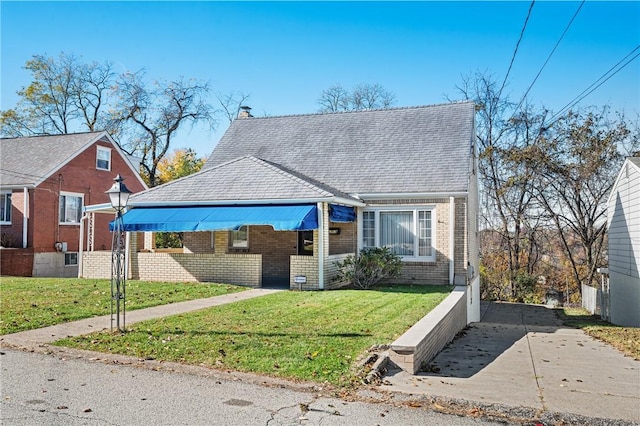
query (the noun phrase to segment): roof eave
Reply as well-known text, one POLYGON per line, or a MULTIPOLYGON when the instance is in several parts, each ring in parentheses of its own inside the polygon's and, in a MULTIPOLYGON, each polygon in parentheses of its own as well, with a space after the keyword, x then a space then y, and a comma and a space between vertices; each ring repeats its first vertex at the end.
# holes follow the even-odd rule
POLYGON ((0 185, 0 190, 14 190, 19 189, 17 190, 22 190, 25 188, 32 189, 36 187, 37 186, 33 183, 26 183, 22 184, 18 184, 0 185))
POLYGON ((387 193, 367 193, 349 194, 355 197, 365 200, 380 200, 403 199, 430 198, 468 197, 469 193, 468 191, 445 191, 443 192, 395 192, 387 193))
POLYGON ((196 206, 235 205, 258 205, 281 204, 305 204, 322 202, 333 203, 337 203, 357 207, 364 207, 366 204, 357 200, 340 197, 330 196, 332 197, 307 198, 291 199, 259 199, 237 200, 232 199, 222 200, 186 201, 138 201, 140 202, 133 201, 129 203, 129 207, 163 207, 196 206))

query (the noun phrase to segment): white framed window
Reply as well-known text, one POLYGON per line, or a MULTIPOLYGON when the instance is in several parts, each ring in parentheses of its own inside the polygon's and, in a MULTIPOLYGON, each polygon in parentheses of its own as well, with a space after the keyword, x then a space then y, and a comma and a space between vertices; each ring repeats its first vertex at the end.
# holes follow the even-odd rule
POLYGON ((78 253, 76 252, 68 252, 66 253, 65 254, 65 266, 74 266, 78 265, 78 253))
POLYGON ((11 192, 2 192, 0 195, 0 224, 11 224, 11 212, 12 208, 11 197, 11 192))
POLYGON ((363 248, 380 247, 386 247, 406 261, 435 261, 435 207, 431 206, 419 207, 386 207, 363 210, 362 221, 362 238, 361 242, 363 248))
POLYGON ((98 144, 96 155, 96 169, 110 171, 111 169, 111 149, 106 147, 100 146, 98 144))
POLYGON ((59 209, 59 224, 79 224, 81 219, 83 203, 83 194, 71 193, 66 193, 62 192, 60 196, 59 209))
POLYGON ((249 235, 248 226, 244 225, 237 230, 229 231, 229 247, 234 248, 248 248, 248 239, 249 235))

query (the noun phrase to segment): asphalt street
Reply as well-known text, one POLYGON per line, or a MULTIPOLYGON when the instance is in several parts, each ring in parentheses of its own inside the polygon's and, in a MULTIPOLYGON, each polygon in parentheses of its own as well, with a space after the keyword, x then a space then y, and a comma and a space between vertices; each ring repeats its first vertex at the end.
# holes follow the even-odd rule
POLYGON ((501 424, 473 418, 444 414, 420 407, 397 406, 379 403, 353 402, 321 395, 316 391, 305 389, 298 390, 272 384, 263 385, 246 381, 205 369, 195 368, 190 372, 174 371, 146 366, 125 365, 113 360, 91 359, 58 352, 51 354, 23 351, 4 348, 0 356, 1 370, 1 423, 5 425, 271 425, 481 425, 501 424))

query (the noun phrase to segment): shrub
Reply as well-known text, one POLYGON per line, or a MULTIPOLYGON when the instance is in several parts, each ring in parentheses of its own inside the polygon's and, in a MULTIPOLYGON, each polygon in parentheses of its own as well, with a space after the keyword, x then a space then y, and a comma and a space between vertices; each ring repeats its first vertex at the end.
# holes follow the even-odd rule
POLYGON ((354 256, 349 256, 342 261, 336 262, 338 269, 338 275, 335 280, 351 283, 354 287, 362 289, 368 289, 385 279, 390 279, 398 277, 402 269, 402 261, 399 256, 391 252, 387 247, 382 248, 370 248, 361 250, 360 253, 354 256))

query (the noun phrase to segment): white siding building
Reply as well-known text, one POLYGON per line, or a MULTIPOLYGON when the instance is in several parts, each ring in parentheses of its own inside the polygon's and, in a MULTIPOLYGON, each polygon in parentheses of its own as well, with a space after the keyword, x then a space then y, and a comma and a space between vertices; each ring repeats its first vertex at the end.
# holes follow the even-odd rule
POLYGON ((624 163, 615 183, 608 201, 609 257, 610 295, 610 302, 611 322, 618 325, 640 327, 640 157, 629 157, 624 163))

